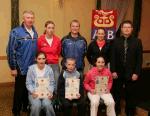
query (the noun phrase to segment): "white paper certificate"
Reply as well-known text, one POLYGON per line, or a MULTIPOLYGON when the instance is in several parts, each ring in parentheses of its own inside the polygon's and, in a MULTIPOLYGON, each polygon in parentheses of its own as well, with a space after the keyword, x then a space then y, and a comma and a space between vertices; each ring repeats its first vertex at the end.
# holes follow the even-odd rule
POLYGON ((108 77, 106 76, 98 76, 96 77, 95 86, 95 93, 98 94, 102 94, 107 93, 108 89, 108 77))
POLYGON ((42 98, 40 99, 44 98, 48 98, 48 97, 50 93, 48 90, 49 82, 49 78, 41 77, 40 76, 37 80, 36 87, 36 93, 38 94, 38 98, 42 98))
POLYGON ((65 98, 68 98, 77 99, 77 94, 79 94, 79 93, 80 79, 75 78, 71 77, 73 78, 66 78, 65 83, 65 98))

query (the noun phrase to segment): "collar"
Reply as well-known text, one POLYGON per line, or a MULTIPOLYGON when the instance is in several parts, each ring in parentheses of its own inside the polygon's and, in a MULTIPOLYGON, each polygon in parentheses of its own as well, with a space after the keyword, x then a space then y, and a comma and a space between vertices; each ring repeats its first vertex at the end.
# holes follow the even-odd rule
POLYGON ((79 78, 80 76, 79 72, 75 69, 74 71, 70 72, 66 70, 64 71, 63 76, 65 78, 72 77, 79 78))
MULTIPOLYGON (((28 32, 23 22, 22 21, 21 27, 27 32, 28 32)), ((32 31, 35 32, 35 29, 33 25, 32 27, 32 31)))
POLYGON ((99 41, 97 40, 96 42, 99 47, 100 48, 101 48, 106 44, 105 40, 99 41))
POLYGON ((74 73, 78 70, 75 69, 71 72, 70 72, 67 70, 65 70, 65 72, 70 73, 74 73))
POLYGON ((134 36, 131 35, 127 38, 126 38, 123 36, 120 37, 124 40, 125 39, 127 39, 128 40, 132 38, 134 36))
POLYGON ((51 38, 48 38, 45 33, 44 37, 45 35, 45 39, 49 40, 53 40, 54 36, 53 34, 51 38))
MULTIPOLYGON (((69 32, 68 36, 72 38, 75 38, 71 36, 71 32, 69 32)), ((79 34, 78 32, 78 37, 77 38, 81 36, 80 32, 79 34)))
POLYGON ((93 67, 96 72, 97 73, 101 73, 102 74, 105 69, 106 68, 102 68, 100 71, 97 67, 93 67))

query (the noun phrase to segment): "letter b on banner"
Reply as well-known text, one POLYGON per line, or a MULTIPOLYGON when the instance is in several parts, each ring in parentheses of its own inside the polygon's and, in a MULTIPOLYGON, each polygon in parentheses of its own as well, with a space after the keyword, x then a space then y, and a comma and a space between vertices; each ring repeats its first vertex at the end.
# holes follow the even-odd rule
POLYGON ((107 39, 111 40, 112 39, 114 38, 114 31, 110 30, 108 30, 107 33, 107 39))

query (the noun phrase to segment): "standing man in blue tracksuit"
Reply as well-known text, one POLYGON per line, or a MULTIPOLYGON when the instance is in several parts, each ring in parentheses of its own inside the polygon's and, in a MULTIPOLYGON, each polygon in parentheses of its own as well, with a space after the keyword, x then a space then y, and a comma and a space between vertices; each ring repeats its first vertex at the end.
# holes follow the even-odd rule
POLYGON ((84 63, 84 59, 87 49, 87 43, 84 37, 80 35, 79 31, 80 29, 80 24, 78 20, 72 20, 70 24, 70 33, 62 38, 62 49, 61 54, 63 58, 62 63, 63 66, 64 63, 66 58, 74 58, 76 61, 76 67, 79 72, 80 72, 81 76, 82 77, 83 77, 84 63))
POLYGON ((33 28, 34 19, 34 15, 33 11, 24 11, 23 14, 23 21, 22 25, 15 28, 10 32, 9 40, 7 48, 7 52, 8 62, 11 72, 11 74, 14 78, 15 76, 15 86, 14 95, 12 113, 13 111, 14 116, 20 116, 20 112, 22 108, 23 111, 26 111, 28 103, 28 93, 25 84, 26 80, 26 76, 27 72, 29 66, 33 64, 35 60, 35 56, 37 49, 37 38, 38 36, 36 31, 34 27, 33 28))

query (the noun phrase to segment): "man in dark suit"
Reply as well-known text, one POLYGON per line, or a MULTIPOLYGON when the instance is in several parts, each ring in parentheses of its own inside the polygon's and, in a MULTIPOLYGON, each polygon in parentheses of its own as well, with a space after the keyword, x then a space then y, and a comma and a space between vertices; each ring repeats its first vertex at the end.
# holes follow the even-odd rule
POLYGON ((127 20, 127 21, 122 22, 121 27, 121 37, 114 39, 114 41, 112 47, 111 54, 110 65, 112 73, 114 80, 112 91, 113 96, 116 103, 116 114, 119 114, 120 112, 120 104, 121 94, 124 87, 126 106, 125 110, 127 115, 128 116, 134 116, 135 112, 135 106, 136 106, 135 102, 134 89, 133 89, 136 83, 139 78, 141 73, 142 63, 142 45, 141 40, 137 38, 132 36, 133 29, 133 25, 132 22, 127 20))

